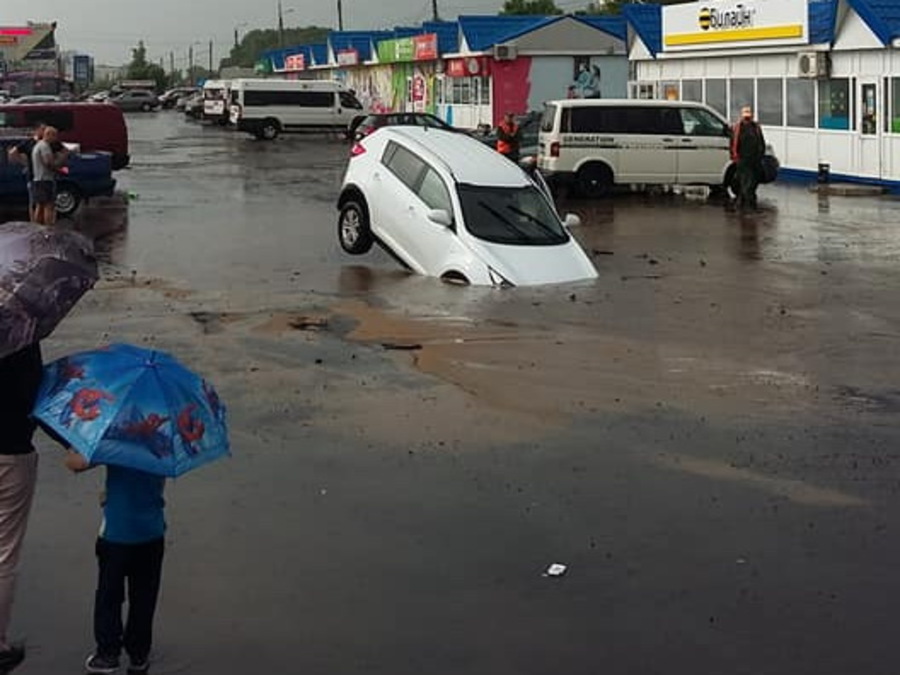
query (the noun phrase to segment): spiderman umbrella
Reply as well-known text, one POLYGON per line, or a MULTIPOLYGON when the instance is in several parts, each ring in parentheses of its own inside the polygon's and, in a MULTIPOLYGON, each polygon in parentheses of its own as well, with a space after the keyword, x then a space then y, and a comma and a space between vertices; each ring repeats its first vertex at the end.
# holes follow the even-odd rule
POLYGON ((70 443, 72 447, 92 463, 122 466, 169 477, 176 477, 229 453, 225 408, 212 385, 167 354, 127 345, 114 345, 65 357, 47 365, 34 416, 70 443))

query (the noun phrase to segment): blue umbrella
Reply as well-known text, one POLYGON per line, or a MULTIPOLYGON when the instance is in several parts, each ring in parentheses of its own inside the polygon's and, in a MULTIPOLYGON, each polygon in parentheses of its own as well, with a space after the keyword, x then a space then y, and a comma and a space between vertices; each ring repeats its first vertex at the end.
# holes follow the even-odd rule
POLYGON ((229 453, 225 408, 212 385, 167 354, 118 343, 105 348, 64 357, 46 366, 34 416, 70 443, 72 447, 92 463, 116 465, 165 476, 175 477, 229 453))

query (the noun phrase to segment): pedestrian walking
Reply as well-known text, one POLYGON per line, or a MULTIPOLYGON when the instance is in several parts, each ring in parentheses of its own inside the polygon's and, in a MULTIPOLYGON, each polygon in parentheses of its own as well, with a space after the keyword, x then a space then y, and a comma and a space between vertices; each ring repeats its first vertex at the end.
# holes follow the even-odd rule
POLYGON ((29 202, 29 219, 35 223, 35 207, 33 193, 33 173, 32 156, 34 148, 42 139, 46 124, 39 122, 35 127, 31 137, 10 148, 8 155, 10 160, 23 165, 23 171, 25 175, 27 183, 29 202))
MULTIPOLYGON (((102 502, 103 520, 95 548, 98 565, 98 577, 94 609, 94 632, 96 647, 85 662, 85 672, 101 674, 114 673, 120 668, 120 658, 123 648, 129 656, 129 673, 146 673, 149 668, 153 623, 161 580, 166 524, 164 514, 164 477, 129 468, 110 465, 106 467, 105 494, 102 502), (127 618, 123 626, 122 611, 127 592, 128 607, 127 618)), ((82 455, 69 450, 64 463, 71 471, 79 473, 96 467, 82 455)))
POLYGON ((757 188, 761 179, 762 169, 762 161, 765 154, 766 144, 761 127, 754 119, 753 111, 750 106, 744 106, 741 111, 741 118, 735 125, 732 132, 731 153, 732 161, 736 163, 735 180, 738 208, 742 210, 757 210, 757 188))
POLYGON ((519 126, 516 122, 513 113, 506 113, 502 122, 498 125, 497 132, 497 139, 496 148, 498 152, 514 162, 519 162, 521 139, 521 130, 519 126))
POLYGON ((25 654, 23 646, 10 643, 8 632, 12 611, 19 558, 27 527, 36 482, 38 459, 32 441, 37 424, 31 416, 42 378, 42 358, 39 344, 33 344, 0 359, 0 428, 3 436, 0 442, 0 672, 9 672, 24 660, 25 654))
POLYGON ((35 205, 35 222, 45 225, 53 225, 56 220, 55 200, 56 196, 56 178, 58 170, 64 165, 68 157, 68 152, 59 142, 57 128, 50 126, 45 126, 43 133, 43 137, 34 147, 32 153, 33 193, 35 205))

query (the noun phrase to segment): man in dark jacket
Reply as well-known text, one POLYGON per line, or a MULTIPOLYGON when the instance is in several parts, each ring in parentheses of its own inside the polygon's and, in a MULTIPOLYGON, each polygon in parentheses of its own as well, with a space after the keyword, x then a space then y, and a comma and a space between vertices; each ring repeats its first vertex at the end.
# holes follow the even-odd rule
POLYGON ((740 121, 733 127, 731 153, 732 161, 736 163, 735 184, 737 195, 737 207, 742 210, 755 210, 757 206, 757 188, 760 181, 762 169, 762 160, 765 153, 766 145, 761 127, 753 118, 752 107, 746 106, 742 108, 740 121))

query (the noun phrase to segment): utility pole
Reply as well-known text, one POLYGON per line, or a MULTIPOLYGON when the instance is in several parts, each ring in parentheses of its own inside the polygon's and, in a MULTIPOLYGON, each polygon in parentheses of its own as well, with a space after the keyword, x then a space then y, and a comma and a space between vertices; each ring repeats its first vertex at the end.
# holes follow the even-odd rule
POLYGON ((236 27, 234 30, 234 47, 235 49, 239 48, 239 39, 238 30, 236 27))
POLYGON ((337 0, 337 6, 338 28, 339 32, 344 30, 343 12, 342 7, 342 0, 337 0))
POLYGON ((284 30, 283 13, 282 4, 281 0, 278 0, 278 21, 279 43, 280 48, 283 50, 285 46, 284 39, 284 30))
POLYGON ((194 63, 193 54, 193 44, 189 48, 189 55, 188 80, 189 86, 193 86, 194 79, 193 72, 194 63))
POLYGON ((170 51, 169 57, 170 69, 170 74, 174 77, 175 73, 174 56, 174 52, 170 51))
POLYGON ((439 19, 438 6, 438 0, 432 0, 432 9, 433 21, 437 22, 437 21, 441 20, 439 19))
POLYGON ((208 56, 209 66, 208 70, 211 78, 213 74, 213 41, 214 40, 210 39, 208 47, 208 56))

